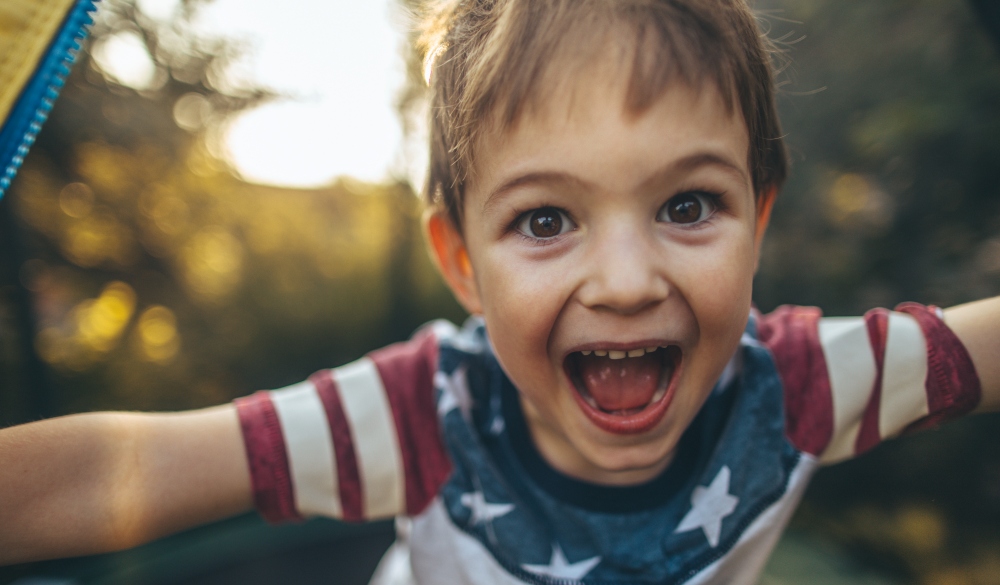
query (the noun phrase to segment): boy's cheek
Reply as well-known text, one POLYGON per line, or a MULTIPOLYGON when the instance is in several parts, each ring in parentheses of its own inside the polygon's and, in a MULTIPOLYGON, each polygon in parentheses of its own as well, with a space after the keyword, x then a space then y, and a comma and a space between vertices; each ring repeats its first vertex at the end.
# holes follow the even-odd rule
POLYGON ((512 293, 508 295, 498 294, 487 300, 484 314, 490 337, 499 357, 506 356, 519 362, 533 362, 533 369, 549 359, 548 348, 552 322, 552 310, 547 307, 545 299, 519 295, 512 293))
POLYGON ((524 335, 546 337, 554 318, 566 301, 566 284, 569 276, 557 265, 543 264, 521 261, 515 257, 498 255, 482 265, 482 270, 478 271, 485 313, 493 319, 488 318, 488 324, 493 321, 494 326, 513 326, 524 335))
POLYGON ((728 298, 735 300, 748 296, 752 288, 756 255, 755 245, 750 231, 744 229, 720 240, 711 246, 682 249, 678 251, 670 270, 676 285, 718 298, 723 302, 728 298))
POLYGON ((752 294, 754 259, 753 247, 748 241, 747 245, 729 248, 729 253, 716 255, 715 262, 703 261, 699 270, 687 272, 675 284, 691 308, 698 323, 698 341, 696 350, 717 354, 704 361, 725 364, 738 342, 745 328, 752 302, 752 294))

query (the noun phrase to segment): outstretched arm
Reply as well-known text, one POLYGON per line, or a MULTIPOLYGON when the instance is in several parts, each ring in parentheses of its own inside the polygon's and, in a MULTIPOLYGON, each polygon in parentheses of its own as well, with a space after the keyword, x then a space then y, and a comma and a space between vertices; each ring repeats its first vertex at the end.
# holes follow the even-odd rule
POLYGON ((1000 296, 948 308, 944 312, 946 324, 952 329, 965 346, 971 357, 980 379, 982 390, 982 399, 977 412, 1000 411, 1000 296))
POLYGON ((234 515, 251 508, 251 488, 238 419, 233 405, 173 414, 99 413, 68 416, 0 430, 0 565, 58 557, 82 555, 125 549, 192 526, 234 515))

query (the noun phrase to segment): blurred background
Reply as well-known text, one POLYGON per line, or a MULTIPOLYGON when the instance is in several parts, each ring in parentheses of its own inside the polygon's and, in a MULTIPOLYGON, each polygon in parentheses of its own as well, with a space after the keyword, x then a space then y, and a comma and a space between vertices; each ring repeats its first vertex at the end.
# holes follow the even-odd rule
MULTIPOLYGON (((396 0, 357 2, 230 0, 103 0, 90 38, 55 109, 0 209, 0 426, 56 415, 101 409, 176 410, 217 404, 262 388, 280 387, 405 337, 430 318, 464 319, 427 260, 418 223, 420 206, 412 185, 421 181, 420 125, 403 82, 417 67, 403 53, 406 19, 396 0)), ((983 13, 997 9, 963 0, 873 0, 848 6, 835 0, 760 0, 755 5, 783 52, 781 112, 793 160, 793 173, 775 212, 756 286, 756 303, 766 312, 783 303, 819 305, 830 315, 852 315, 909 300, 945 306, 1000 293, 1000 47, 988 36, 983 13)), ((821 471, 768 568, 763 583, 1000 584, 1000 417, 989 414, 887 444, 858 460, 821 471)), ((323 520, 274 529, 250 515, 179 535, 127 553, 0 568, 0 583, 363 583, 392 534, 387 523, 358 528, 323 520)))

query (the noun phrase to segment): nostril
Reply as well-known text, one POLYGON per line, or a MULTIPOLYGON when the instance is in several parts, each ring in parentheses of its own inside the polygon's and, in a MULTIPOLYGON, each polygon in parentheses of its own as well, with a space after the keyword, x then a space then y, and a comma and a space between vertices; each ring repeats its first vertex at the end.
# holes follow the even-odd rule
POLYGON ((590 308, 607 310, 624 315, 633 315, 641 312, 666 300, 668 296, 667 286, 628 290, 622 289, 608 289, 584 298, 584 304, 590 308))

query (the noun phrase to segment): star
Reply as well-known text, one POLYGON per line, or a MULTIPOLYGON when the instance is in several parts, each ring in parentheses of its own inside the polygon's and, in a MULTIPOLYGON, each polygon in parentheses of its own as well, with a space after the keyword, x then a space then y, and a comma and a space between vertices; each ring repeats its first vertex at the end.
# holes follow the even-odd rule
POLYGON ((465 418, 469 419, 471 415, 472 400, 468 388, 466 376, 467 367, 464 363, 450 375, 440 371, 436 372, 434 376, 434 385, 443 392, 438 404, 438 415, 443 416, 455 408, 459 408, 465 418))
POLYGON ((674 533, 681 533, 701 527, 709 543, 714 549, 718 544, 721 532, 722 520, 733 512, 739 502, 738 498, 728 493, 731 473, 729 466, 723 466, 708 487, 696 486, 691 497, 692 508, 681 521, 674 533))
POLYGON ((600 561, 602 557, 598 556, 572 563, 568 562, 560 547, 557 543, 553 543, 553 552, 549 565, 535 565, 525 564, 521 567, 534 574, 556 578, 560 578, 577 580, 582 578, 594 568, 600 561))
POLYGON ((475 492, 465 493, 461 495, 461 503, 470 509, 472 513, 470 520, 470 524, 475 525, 492 520, 496 518, 507 514, 514 508, 514 504, 499 504, 486 502, 484 495, 480 490, 475 492))

